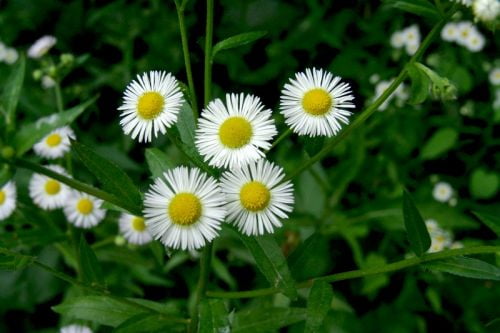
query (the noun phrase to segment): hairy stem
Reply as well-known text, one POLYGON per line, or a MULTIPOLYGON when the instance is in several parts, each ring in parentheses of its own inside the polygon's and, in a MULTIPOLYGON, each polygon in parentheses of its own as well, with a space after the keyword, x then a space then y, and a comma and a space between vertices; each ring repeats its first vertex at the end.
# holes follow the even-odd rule
POLYGON ((209 243, 204 249, 200 261, 200 273, 195 294, 195 301, 191 316, 191 323, 188 331, 192 333, 197 332, 198 327, 199 307, 201 301, 205 295, 208 280, 210 271, 212 253, 213 247, 213 243, 209 243))
MULTIPOLYGON (((313 278, 296 284, 296 288, 307 288, 311 287, 314 281, 319 280, 332 283, 334 282, 353 279, 368 276, 393 272, 425 263, 459 256, 466 255, 492 253, 500 252, 500 246, 479 246, 475 247, 448 250, 435 253, 426 254, 421 257, 415 257, 403 260, 377 267, 365 269, 344 272, 313 278)), ((246 291, 236 291, 232 292, 216 291, 207 291, 206 295, 209 297, 220 298, 250 298, 271 295, 282 291, 279 288, 272 287, 268 288, 246 291)))

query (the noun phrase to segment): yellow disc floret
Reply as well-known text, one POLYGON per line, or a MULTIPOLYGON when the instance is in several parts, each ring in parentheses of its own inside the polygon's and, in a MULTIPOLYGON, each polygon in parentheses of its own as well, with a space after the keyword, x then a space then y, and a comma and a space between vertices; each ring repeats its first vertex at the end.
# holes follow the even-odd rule
POLYGON ((49 179, 45 184, 45 190, 47 194, 52 195, 58 194, 61 188, 60 184, 59 182, 52 179, 49 179))
POLYGON ((87 215, 92 212, 93 208, 93 202, 86 198, 83 198, 79 200, 77 204, 77 208, 78 212, 84 215, 87 215))
POLYGON ((200 201, 197 196, 191 193, 177 193, 171 201, 168 207, 168 213, 173 223, 184 226, 188 226, 196 223, 201 216, 202 212, 202 207, 200 201))
POLYGON ((0 205, 1 205, 5 202, 6 196, 5 192, 2 190, 0 190, 0 205))
POLYGON ((46 138, 46 144, 51 147, 53 147, 57 146, 61 143, 62 139, 62 138, 59 134, 55 133, 50 135, 46 138))
POLYGON ((146 225, 144 219, 141 217, 134 217, 131 222, 132 228, 133 229, 136 231, 141 232, 145 230, 146 229, 146 225))
POLYGON ((330 95, 326 90, 319 88, 315 88, 305 93, 302 99, 302 106, 305 111, 310 114, 316 116, 324 115, 326 113, 332 108, 333 101, 330 95))
POLYGON ((224 146, 235 149, 240 148, 244 146, 250 142, 253 132, 252 127, 249 121, 242 117, 235 116, 227 119, 223 122, 219 129, 219 136, 221 141, 224 146))
POLYGON ((144 119, 150 120, 155 118, 162 112, 165 100, 163 96, 157 92, 145 92, 139 99, 137 108, 139 116, 144 119))
POLYGON ((255 212, 263 210, 267 207, 270 201, 271 195, 269 189, 265 185, 260 182, 256 181, 251 181, 242 186, 240 193, 240 199, 242 206, 248 210, 255 212))

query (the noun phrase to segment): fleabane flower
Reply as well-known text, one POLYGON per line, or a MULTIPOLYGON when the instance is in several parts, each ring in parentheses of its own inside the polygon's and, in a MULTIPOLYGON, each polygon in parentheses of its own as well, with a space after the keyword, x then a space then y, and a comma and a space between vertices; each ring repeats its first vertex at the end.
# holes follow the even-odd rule
POLYGON ((223 174, 221 180, 221 187, 226 197, 228 213, 228 220, 234 223, 241 232, 247 235, 261 235, 267 233, 272 233, 274 229, 282 226, 281 220, 287 218, 289 213, 293 210, 294 199, 292 184, 288 181, 281 183, 284 177, 283 169, 263 159, 239 169, 228 171, 223 174))
POLYGON ((420 45, 421 40, 421 36, 419 28, 417 25, 412 25, 402 30, 402 32, 404 43, 405 49, 408 55, 413 55, 416 51, 420 45))
POLYGON ((491 70, 489 74, 489 80, 492 85, 500 85, 500 67, 496 67, 491 70))
POLYGON ((465 6, 468 7, 470 7, 472 4, 473 0, 454 0, 454 2, 460 3, 465 6))
POLYGON ((400 48, 404 46, 405 44, 405 37, 402 31, 396 31, 391 35, 390 42, 391 46, 395 48, 400 48))
MULTIPOLYGON (((58 181, 47 176, 34 173, 29 184, 29 194, 36 205, 45 210, 51 210, 63 207, 70 193, 70 189, 65 185, 58 181)), ((68 175, 65 169, 57 165, 49 165, 48 168, 60 174, 67 176, 68 175)))
POLYGON ((93 333, 93 332, 89 327, 81 325, 73 324, 72 325, 68 325, 63 327, 60 329, 60 333, 93 333))
POLYGON ((138 138, 138 142, 151 142, 152 136, 157 137, 159 132, 165 135, 167 128, 171 127, 177 120, 178 114, 184 102, 185 102, 177 80, 171 74, 164 71, 151 71, 141 75, 137 75, 136 79, 129 83, 125 91, 122 105, 117 109, 121 111, 120 118, 120 122, 126 135, 131 135, 132 139, 138 138))
POLYGON ((28 50, 27 54, 31 58, 37 59, 42 57, 44 55, 56 44, 57 40, 54 36, 46 35, 37 40, 28 50))
POLYGON ((47 135, 41 140, 33 146, 35 153, 41 157, 49 159, 54 159, 59 158, 65 155, 70 149, 70 139, 76 139, 75 135, 72 129, 68 126, 64 126, 53 131, 47 135))
POLYGON ((472 4, 472 10, 475 17, 480 20, 484 22, 492 22, 497 18, 500 13, 500 2, 497 0, 475 0, 472 4))
POLYGON ((449 183, 443 182, 439 182, 435 184, 433 191, 433 196, 436 201, 443 202, 447 202, 452 198, 453 194, 453 189, 449 183))
POLYGON ((317 136, 326 136, 330 137, 336 135, 341 129, 341 124, 348 124, 348 118, 352 113, 347 110, 355 107, 352 101, 354 98, 349 84, 341 82, 341 78, 320 69, 306 69, 305 72, 296 73, 295 78, 291 78, 287 84, 285 84, 280 100, 280 111, 284 115, 286 124, 291 127, 294 132, 300 135, 317 136))
POLYGON ((257 96, 241 94, 227 94, 225 105, 221 99, 214 99, 202 112, 196 132, 196 147, 206 162, 215 167, 238 168, 259 159, 265 155, 262 151, 271 147, 271 141, 277 133, 271 110, 265 108, 257 96))
POLYGON ((479 31, 475 30, 468 37, 465 44, 469 51, 473 52, 477 52, 481 51, 484 47, 486 42, 484 37, 479 31))
POLYGON ((137 216, 131 215, 126 213, 122 213, 119 220, 119 228, 121 233, 129 243, 138 245, 142 245, 148 243, 153 239, 145 223, 144 218, 137 216))
POLYGON ((459 33, 458 29, 457 24, 453 22, 449 22, 442 28, 441 33, 441 38, 446 41, 451 42, 453 42, 457 40, 458 34, 459 33))
POLYGON ((431 253, 438 252, 450 247, 452 243, 453 238, 450 232, 445 230, 440 227, 436 221, 432 219, 425 220, 426 227, 431 239, 431 245, 427 252, 431 253))
POLYGON ((11 216, 14 211, 16 207, 17 197, 17 193, 15 183, 12 181, 8 181, 0 190, 0 220, 4 220, 11 216))
POLYGON ((103 201, 88 194, 72 190, 63 208, 64 213, 68 221, 77 227, 87 229, 96 226, 104 219, 106 212, 105 210, 101 208, 103 201))
POLYGON ((222 222, 226 216, 225 199, 215 179, 203 173, 197 168, 177 167, 164 173, 164 177, 156 179, 145 195, 144 206, 144 215, 147 227, 155 239, 159 239, 166 247, 185 250, 191 250, 203 247, 217 236, 222 222))

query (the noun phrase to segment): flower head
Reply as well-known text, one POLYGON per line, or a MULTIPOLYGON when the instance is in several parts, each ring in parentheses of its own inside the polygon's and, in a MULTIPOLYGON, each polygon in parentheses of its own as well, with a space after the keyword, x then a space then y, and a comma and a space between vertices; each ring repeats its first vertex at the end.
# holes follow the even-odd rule
POLYGON ((57 40, 54 36, 46 35, 37 40, 28 50, 28 55, 30 58, 34 58, 36 59, 40 58, 44 55, 56 44, 57 40))
POLYGON ((434 187, 433 191, 433 195, 434 199, 440 202, 447 202, 452 198, 453 194, 453 189, 449 183, 443 182, 438 182, 434 187))
POLYGON ((348 124, 348 118, 352 113, 346 109, 355 108, 352 100, 354 99, 349 84, 342 82, 340 77, 334 77, 332 73, 312 68, 300 73, 296 73, 295 78, 290 80, 284 87, 280 101, 280 109, 285 118, 286 124, 290 126, 294 132, 300 135, 319 136, 334 136, 341 130, 341 123, 348 124))
POLYGON ((209 164, 216 167, 235 168, 241 167, 261 158, 265 155, 261 150, 270 148, 272 139, 277 133, 271 114, 271 110, 265 108, 258 97, 252 95, 238 94, 227 94, 225 105, 219 98, 213 101, 203 110, 196 133, 196 147, 200 153, 209 164))
MULTIPOLYGON (((29 192, 30 196, 37 206, 46 210, 51 210, 63 207, 70 193, 70 189, 65 185, 58 181, 44 175, 34 173, 29 184, 29 192)), ((49 165, 48 168, 58 173, 68 176, 68 175, 65 169, 57 165, 49 165)))
POLYGON ((66 217, 69 222, 80 228, 90 228, 99 224, 104 218, 106 211, 101 208, 103 201, 87 194, 76 191, 72 191, 63 209, 66 217))
POLYGON ((146 220, 146 225, 155 239, 159 239, 165 246, 176 249, 189 250, 198 249, 210 242, 217 236, 222 222, 226 214, 224 197, 216 181, 196 168, 178 167, 164 172, 164 178, 157 178, 146 193, 144 203, 144 216, 146 220))
POLYGON ((472 10, 475 17, 480 20, 484 22, 493 22, 499 16, 500 12, 500 2, 497 0, 475 0, 472 4, 472 10))
POLYGON ((128 242, 132 244, 142 245, 147 243, 151 241, 152 237, 149 231, 145 222, 144 218, 137 216, 131 215, 126 213, 122 213, 119 220, 119 225, 120 231, 128 242))
POLYGON ((11 216, 14 211, 16 207, 16 199, 17 195, 15 183, 12 181, 8 181, 4 186, 0 188, 0 220, 4 220, 11 216))
POLYGON ((59 158, 65 155, 70 149, 70 139, 75 139, 75 135, 72 129, 68 126, 64 126, 53 131, 47 135, 41 140, 33 146, 35 153, 41 157, 49 159, 54 159, 59 158))
POLYGON ((495 67, 490 71, 489 76, 490 83, 495 86, 500 85, 500 67, 495 67))
POLYGON ((458 30, 457 24, 453 22, 450 22, 445 25, 441 31, 441 38, 446 41, 451 42, 453 42, 457 40, 459 31, 458 30))
POLYGON ((128 85, 125 91, 123 104, 118 108, 121 112, 120 116, 121 118, 120 122, 126 135, 131 135, 132 139, 138 138, 138 142, 151 142, 152 136, 157 137, 160 131, 163 135, 177 120, 178 114, 184 102, 185 102, 177 80, 169 73, 162 71, 151 71, 140 75, 128 85))
POLYGON ((92 333, 92 330, 89 328, 85 326, 74 324, 66 326, 65 326, 60 329, 60 333, 92 333))
POLYGON ((272 233, 274 229, 282 225, 281 220, 286 219, 293 208, 294 199, 292 184, 288 181, 281 183, 284 177, 283 169, 263 159, 258 161, 240 169, 228 171, 224 173, 221 179, 221 187, 226 197, 228 212, 228 219, 236 225, 240 231, 247 235, 261 235, 267 233, 272 233))

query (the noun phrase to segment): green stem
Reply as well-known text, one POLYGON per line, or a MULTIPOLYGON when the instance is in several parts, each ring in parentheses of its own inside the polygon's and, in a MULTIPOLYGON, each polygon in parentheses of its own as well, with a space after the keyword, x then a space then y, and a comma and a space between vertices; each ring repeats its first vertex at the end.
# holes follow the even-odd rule
POLYGON ((185 27, 184 13, 186 1, 181 2, 175 1, 179 23, 180 32, 186 72, 189 87, 191 98, 191 105, 195 120, 198 118, 198 106, 191 65, 190 55, 188 43, 187 32, 186 25, 185 27))
POLYGON ((264 151, 265 155, 266 154, 275 147, 282 141, 286 138, 292 134, 292 130, 293 129, 289 128, 279 136, 273 143, 270 148, 264 151))
POLYGON ((444 25, 455 11, 455 7, 453 7, 447 15, 434 26, 422 43, 419 48, 388 88, 351 123, 352 124, 342 131, 319 152, 297 168, 285 179, 282 182, 290 180, 294 178, 322 159, 336 146, 344 139, 351 134, 354 130, 360 126, 372 115, 377 111, 378 107, 386 101, 389 97, 407 77, 407 67, 417 61, 427 49, 431 43, 438 35, 444 25))
MULTIPOLYGON (((500 252, 500 246, 480 246, 474 247, 448 250, 435 253, 426 254, 421 257, 415 257, 377 267, 365 269, 343 272, 324 276, 311 279, 297 283, 296 287, 300 289, 311 287, 314 281, 319 280, 332 283, 334 282, 352 279, 397 271, 424 263, 465 255, 493 253, 500 252)), ((223 291, 207 291, 206 294, 208 297, 221 298, 250 298, 271 295, 280 292, 280 289, 273 287, 269 288, 246 291, 225 292, 223 291)))
POLYGON ((60 113, 64 111, 63 102, 60 83, 58 79, 56 79, 54 88, 56 100, 56 104, 58 112, 60 113))
POLYGON ((206 26, 205 49, 204 74, 204 103, 205 107, 211 100, 212 70, 212 53, 213 31, 213 18, 214 4, 214 0, 207 0, 206 26))
POLYGON ((126 210, 133 214, 141 216, 142 213, 140 209, 136 207, 130 206, 124 203, 113 195, 91 186, 82 182, 65 176, 45 167, 39 165, 23 159, 16 159, 13 163, 18 167, 30 170, 37 173, 42 174, 59 181, 67 185, 72 188, 77 190, 91 195, 113 204, 126 210))
POLYGON ((194 305, 192 309, 191 318, 191 323, 188 331, 192 333, 197 332, 198 327, 199 307, 201 301, 205 295, 208 280, 210 271, 212 253, 213 247, 213 243, 209 243, 204 249, 200 261, 200 273, 195 294, 195 301, 194 305))

